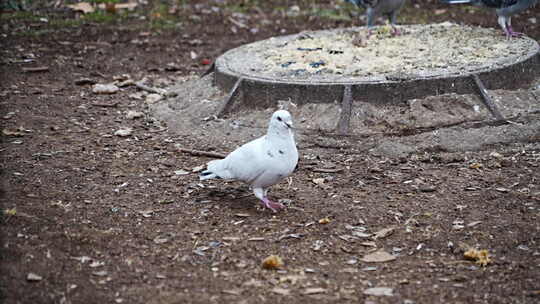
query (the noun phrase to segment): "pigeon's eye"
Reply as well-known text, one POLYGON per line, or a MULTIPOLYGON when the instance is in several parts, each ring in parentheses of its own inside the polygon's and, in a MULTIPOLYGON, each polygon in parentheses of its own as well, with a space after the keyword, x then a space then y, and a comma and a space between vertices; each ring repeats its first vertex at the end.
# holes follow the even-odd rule
POLYGON ((282 121, 282 118, 278 116, 277 119, 278 121, 282 121))

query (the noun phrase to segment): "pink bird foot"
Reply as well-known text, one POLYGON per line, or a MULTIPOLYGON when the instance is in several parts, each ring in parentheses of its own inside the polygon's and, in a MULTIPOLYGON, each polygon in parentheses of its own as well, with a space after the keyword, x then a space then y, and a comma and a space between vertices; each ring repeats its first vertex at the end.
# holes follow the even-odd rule
POLYGON ((523 33, 519 32, 517 32, 513 31, 512 27, 508 27, 507 31, 506 32, 506 36, 508 39, 512 37, 520 37, 524 35, 523 33))
POLYGON ((524 35, 523 33, 519 32, 510 31, 509 33, 511 37, 520 37, 524 35))
POLYGON ((373 34, 373 33, 372 29, 368 29, 365 37, 367 38, 365 39, 369 39, 373 34))
POLYGON ((391 33, 393 37, 398 36, 400 36, 402 34, 400 30, 397 27, 393 26, 392 25, 392 29, 391 33))
POLYGON ((277 211, 285 208, 285 206, 279 203, 270 201, 268 198, 264 198, 261 202, 261 204, 265 207, 270 209, 274 212, 278 212, 277 211))

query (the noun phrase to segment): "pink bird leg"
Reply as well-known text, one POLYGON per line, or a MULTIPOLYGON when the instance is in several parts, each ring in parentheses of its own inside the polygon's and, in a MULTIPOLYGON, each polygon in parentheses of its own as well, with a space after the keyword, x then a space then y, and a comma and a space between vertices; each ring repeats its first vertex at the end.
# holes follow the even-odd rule
POLYGON ((264 197, 261 202, 261 204, 265 207, 270 209, 274 212, 278 212, 277 211, 285 208, 285 206, 279 203, 271 201, 266 197, 264 197))

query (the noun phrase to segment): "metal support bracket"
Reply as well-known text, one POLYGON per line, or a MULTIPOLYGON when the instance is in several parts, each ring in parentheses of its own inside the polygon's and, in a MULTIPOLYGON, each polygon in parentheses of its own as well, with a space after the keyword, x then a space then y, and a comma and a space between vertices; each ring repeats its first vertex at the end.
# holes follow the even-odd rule
POLYGON ((343 96, 341 105, 341 109, 340 118, 337 126, 337 130, 339 134, 344 135, 348 134, 350 126, 350 120, 352 113, 352 85, 345 85, 343 88, 343 96))
POLYGON ((491 98, 488 93, 486 88, 481 80, 477 74, 473 74, 472 76, 476 85, 477 86, 481 96, 484 104, 495 118, 496 120, 507 121, 504 117, 500 112, 491 98))
POLYGON ((214 72, 215 70, 215 62, 213 62, 209 68, 199 77, 202 78, 209 74, 214 72))
POLYGON ((229 93, 222 106, 218 112, 216 116, 219 118, 228 113, 233 105, 235 100, 240 92, 242 81, 245 79, 242 77, 238 78, 238 79, 229 93))

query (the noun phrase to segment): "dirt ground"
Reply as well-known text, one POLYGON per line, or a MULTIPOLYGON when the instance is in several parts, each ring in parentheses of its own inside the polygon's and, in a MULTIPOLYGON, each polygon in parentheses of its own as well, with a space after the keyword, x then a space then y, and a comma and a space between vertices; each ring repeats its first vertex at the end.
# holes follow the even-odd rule
MULTIPOLYGON (((431 151, 391 160, 369 152, 361 139, 324 142, 301 148, 301 163, 290 179, 273 187, 270 195, 288 205, 285 211, 275 214, 261 208, 244 184, 214 181, 201 184, 193 170, 211 159, 178 152, 175 146, 227 153, 237 143, 210 142, 204 137, 176 135, 150 116, 137 88, 129 85, 110 95, 93 94, 90 82, 109 83, 116 79, 147 79, 153 86, 168 86, 189 75, 203 73, 208 67, 202 59, 212 59, 233 47, 277 35, 364 24, 357 16, 329 1, 275 1, 219 0, 211 1, 149 2, 127 15, 94 14, 89 19, 63 9, 63 2, 35 1, 22 12, 2 3, 0 109, 3 134, 1 138, 1 201, 0 302, 6 303, 311 303, 315 301, 345 303, 540 303, 540 136, 532 136, 528 142, 494 146, 482 151, 460 152, 431 151), (279 255, 285 264, 275 271, 261 268, 262 260, 270 255, 279 255), (470 248, 488 251, 486 265, 463 258, 470 248), (131 136, 121 137, 113 134, 122 128, 132 128, 131 136), (127 111, 143 112, 142 118, 126 118, 127 111), (29 67, 47 67, 42 71, 28 71, 29 67)), ((410 0, 399 20, 405 24, 449 21, 496 28, 493 12, 465 6, 448 7, 433 1, 410 0)), ((540 40, 539 6, 513 19, 514 28, 540 40)))

